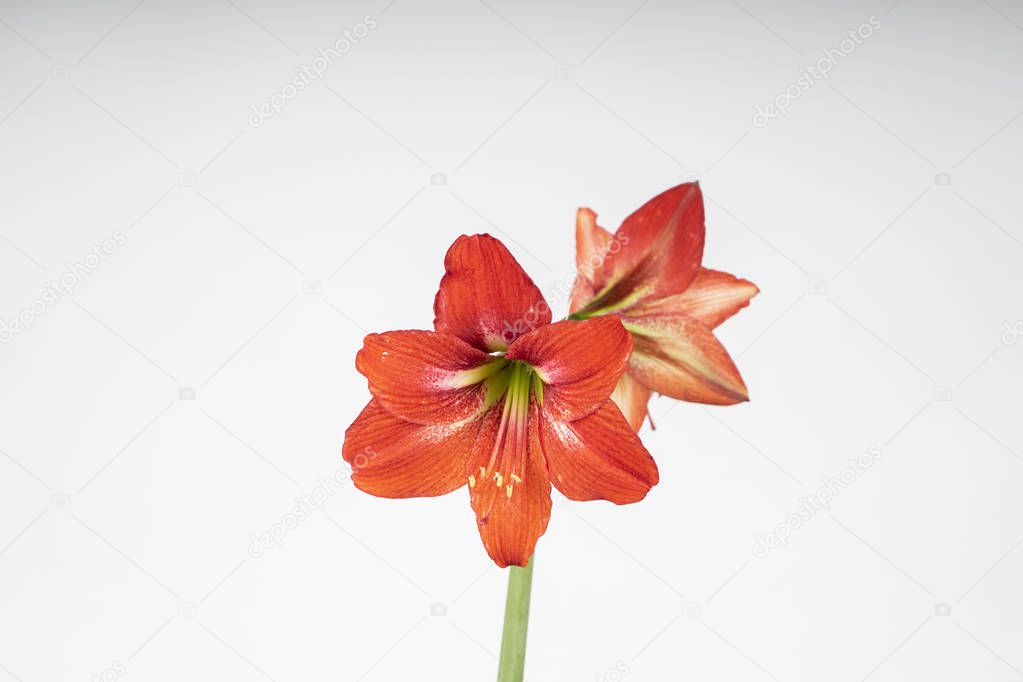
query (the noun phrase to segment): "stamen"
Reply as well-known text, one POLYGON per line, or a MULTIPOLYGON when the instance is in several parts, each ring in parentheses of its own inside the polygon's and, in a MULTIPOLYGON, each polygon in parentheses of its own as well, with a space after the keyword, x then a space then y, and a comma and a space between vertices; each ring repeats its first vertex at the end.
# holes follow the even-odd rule
POLYGON ((506 436, 509 417, 514 406, 514 398, 515 392, 514 387, 518 373, 519 367, 518 362, 511 367, 509 384, 509 388, 504 397, 504 404, 501 421, 488 464, 485 468, 481 466, 481 479, 485 478, 485 469, 494 469, 499 454, 503 448, 506 436))
POLYGON ((528 436, 527 432, 530 403, 530 389, 533 371, 529 368, 524 366, 522 381, 519 387, 519 392, 517 410, 517 430, 515 442, 515 468, 523 467, 526 455, 528 436))
POLYGON ((513 499, 516 486, 522 483, 526 471, 530 445, 530 411, 539 405, 542 400, 543 380, 533 368, 521 361, 508 361, 503 370, 487 379, 488 398, 495 398, 494 410, 498 407, 496 403, 502 401, 500 422, 497 427, 489 458, 479 466, 479 476, 474 475, 469 478, 470 488, 474 488, 473 492, 478 519, 485 519, 491 514, 495 503, 501 504, 502 491, 506 502, 513 499), (494 482, 495 488, 485 487, 475 491, 475 484, 489 479, 494 482))

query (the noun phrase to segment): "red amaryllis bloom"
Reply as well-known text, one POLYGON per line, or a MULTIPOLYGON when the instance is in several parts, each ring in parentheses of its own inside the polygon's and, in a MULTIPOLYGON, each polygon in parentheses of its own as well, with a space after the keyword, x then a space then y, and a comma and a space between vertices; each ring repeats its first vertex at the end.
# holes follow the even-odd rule
POLYGON ((686 401, 723 405, 749 400, 747 389, 733 361, 711 330, 746 306, 759 289, 751 282, 701 266, 705 235, 703 199, 698 183, 685 183, 658 195, 629 216, 614 235, 596 224, 596 213, 584 207, 577 212, 577 276, 571 296, 571 319, 589 319, 607 315, 618 316, 635 341, 629 367, 613 396, 634 429, 638 430, 647 414, 647 404, 652 391, 686 401))
POLYGON ((621 504, 639 501, 658 480, 657 467, 609 395, 625 371, 633 340, 616 317, 553 323, 544 297, 501 242, 488 235, 462 236, 448 249, 445 272, 435 302, 435 331, 399 331, 367 335, 355 365, 367 379, 373 398, 346 432, 342 455, 352 467, 355 486, 371 494, 391 498, 443 495, 467 484, 478 530, 489 555, 499 566, 526 565, 549 521, 552 484, 570 500, 602 499, 621 504))

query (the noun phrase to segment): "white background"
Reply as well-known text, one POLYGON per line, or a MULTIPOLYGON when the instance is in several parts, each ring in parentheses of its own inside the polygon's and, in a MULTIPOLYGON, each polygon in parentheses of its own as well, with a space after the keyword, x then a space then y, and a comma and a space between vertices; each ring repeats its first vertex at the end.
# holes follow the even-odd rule
POLYGON ((3 0, 0 14, 0 317, 9 322, 104 239, 119 231, 127 241, 0 350, 0 680, 485 680, 494 677, 506 578, 484 555, 464 490, 439 499, 386 502, 346 486, 256 559, 249 539, 283 522, 296 502, 339 471, 342 434, 369 396, 352 363, 364 332, 429 327, 445 249, 458 234, 488 231, 503 239, 545 291, 563 291, 572 278, 574 209, 588 204, 611 229, 644 200, 685 179, 699 177, 707 197, 707 265, 750 278, 764 292, 719 330, 751 389, 751 403, 722 409, 655 400, 656 431, 643 435, 661 468, 661 484, 638 506, 556 501, 550 528, 538 547, 528 680, 1012 680, 1023 677, 1023 507, 1019 384, 1023 371, 1023 207, 1023 6, 1011 0, 970 1, 630 3, 390 2, 223 0, 32 3, 3 0), (765 558, 753 557, 754 534, 770 532, 855 456, 876 445, 881 458, 765 558), (266 101, 367 14, 377 27, 261 127, 249 126, 250 104, 266 101), (882 26, 790 103, 786 113, 757 128, 751 116, 873 15, 882 26))

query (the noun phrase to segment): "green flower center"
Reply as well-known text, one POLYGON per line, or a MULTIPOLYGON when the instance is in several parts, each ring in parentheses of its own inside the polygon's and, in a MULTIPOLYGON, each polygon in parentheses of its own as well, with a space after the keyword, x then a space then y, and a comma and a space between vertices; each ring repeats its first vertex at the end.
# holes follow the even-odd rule
POLYGON ((483 366, 478 370, 484 370, 483 380, 486 386, 485 408, 492 407, 503 399, 505 400, 505 410, 512 410, 518 412, 527 412, 531 393, 536 396, 539 403, 543 401, 543 383, 539 375, 533 367, 524 361, 508 359, 501 357, 483 366))

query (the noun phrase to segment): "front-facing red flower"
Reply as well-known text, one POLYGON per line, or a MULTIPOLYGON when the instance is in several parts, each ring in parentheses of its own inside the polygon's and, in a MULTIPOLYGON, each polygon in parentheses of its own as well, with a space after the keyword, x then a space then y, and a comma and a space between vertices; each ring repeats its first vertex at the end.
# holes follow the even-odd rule
POLYGON ((610 396, 628 366, 633 339, 615 316, 551 324, 551 312, 540 292, 503 245, 488 234, 459 238, 446 253, 446 269, 435 303, 435 331, 397 331, 367 336, 355 364, 367 380, 373 398, 346 432, 342 455, 352 467, 353 482, 361 490, 380 497, 397 498, 443 495, 467 484, 480 535, 491 558, 500 566, 526 565, 547 525, 551 508, 551 484, 573 501, 602 499, 621 504, 639 501, 658 480, 657 467, 610 396))
POLYGON ((585 208, 578 210, 576 228, 577 276, 572 292, 571 319, 597 319, 606 315, 619 317, 633 337, 635 347, 627 373, 616 388, 614 398, 637 432, 647 414, 647 403, 653 391, 685 401, 726 405, 748 400, 747 389, 733 361, 712 330, 747 305, 759 289, 751 282, 701 266, 705 234, 703 197, 698 183, 685 183, 661 193, 628 216, 614 235, 597 225, 595 212, 585 208))

